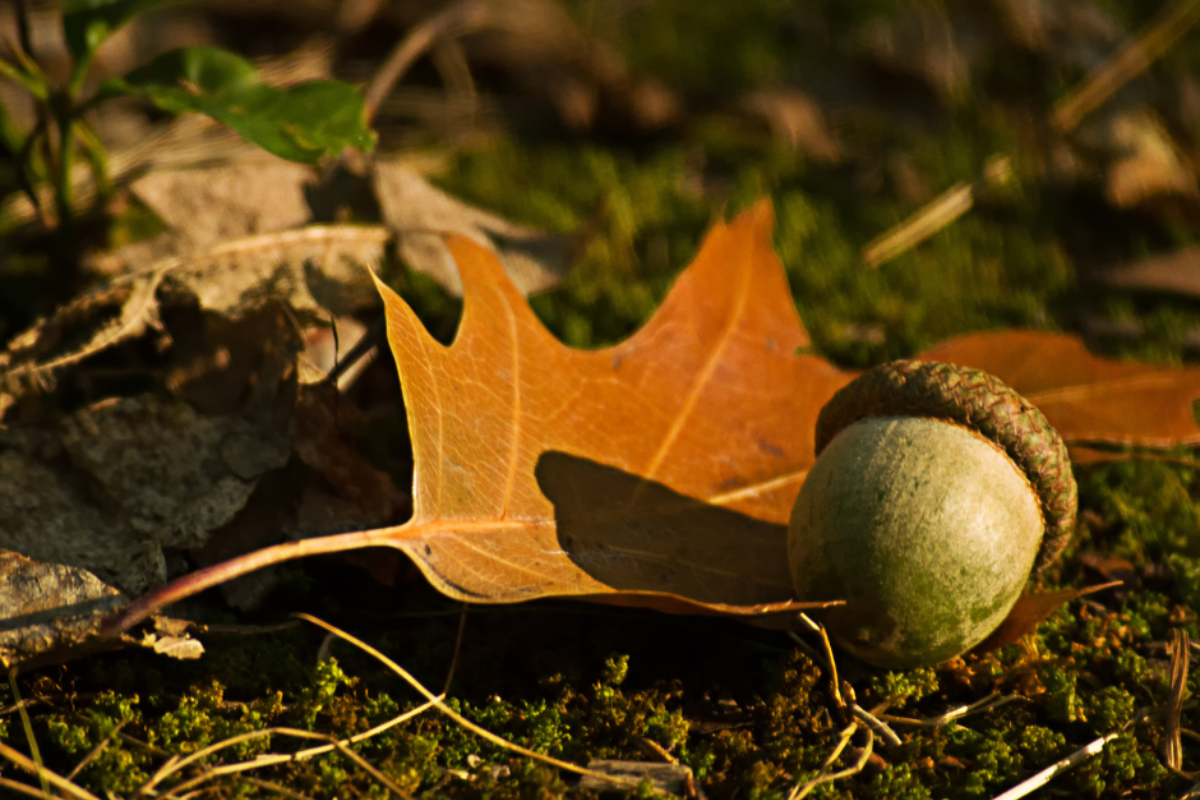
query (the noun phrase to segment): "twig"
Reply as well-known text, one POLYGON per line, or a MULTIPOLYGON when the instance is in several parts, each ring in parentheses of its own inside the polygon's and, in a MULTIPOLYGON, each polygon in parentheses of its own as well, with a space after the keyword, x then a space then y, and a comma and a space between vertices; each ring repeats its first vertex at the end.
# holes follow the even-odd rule
POLYGON ((853 715, 873 730, 891 746, 900 746, 904 743, 899 737, 884 721, 862 708, 856 703, 851 703, 850 708, 853 715))
MULTIPOLYGON (((46 782, 65 792, 78 800, 100 800, 96 796, 60 776, 11 747, 0 741, 0 755, 27 772, 37 775, 46 782)), ((43 792, 43 797, 50 797, 49 790, 47 787, 43 792)))
POLYGON ((989 711, 1011 702, 1025 699, 1018 695, 1010 695, 999 697, 994 693, 973 703, 955 708, 937 717, 917 719, 880 714, 879 719, 894 724, 900 724, 921 727, 939 728, 951 722, 969 715, 989 711))
POLYGON ((1195 0, 1179 0, 1161 12, 1155 21, 1117 55, 1093 70, 1084 86, 1057 104, 1053 113, 1052 125, 1061 135, 1072 131, 1086 115, 1100 106, 1129 81, 1149 68, 1152 63, 1166 52, 1200 19, 1200 4, 1195 0))
POLYGON ((304 620, 333 633, 374 657, 402 678, 421 694, 433 703, 437 709, 463 727, 490 742, 510 751, 577 774, 590 776, 635 787, 638 782, 594 771, 526 748, 502 738, 467 719, 432 694, 426 687, 400 666, 375 648, 330 624, 308 614, 296 613, 293 617, 304 620))
POLYGON ((988 161, 981 177, 973 183, 960 182, 951 187, 885 233, 868 243, 862 252, 862 260, 868 268, 876 268, 906 252, 935 234, 971 210, 979 191, 1007 183, 1012 177, 1011 161, 1007 156, 993 155, 988 161))
MULTIPOLYGON (((1102 751, 1108 743, 1135 725, 1149 721, 1169 711, 1163 707, 1157 707, 1143 712, 1117 730, 1095 740, 1079 750, 1034 775, 1000 795, 996 796, 993 800, 1018 800, 1046 784, 1055 777, 1102 751)), ((1181 704, 1180 710, 1197 707, 1200 701, 1193 699, 1181 704)))
POLYGON ((1077 765, 1102 751, 1106 744, 1124 732, 1119 730, 1108 734, 1095 740, 1079 750, 1034 775, 1000 795, 996 796, 993 800, 1017 800, 1031 793, 1046 784, 1059 774, 1077 765))
POLYGON ((798 616, 810 629, 817 633, 821 638, 825 653, 826 664, 830 672, 831 690, 833 698, 839 709, 846 709, 846 704, 841 693, 836 663, 833 654, 830 640, 824 626, 815 622, 802 611, 798 616))
POLYGON ((487 26, 491 19, 489 0, 463 0, 418 24, 396 46, 376 73, 364 93, 367 121, 372 120, 383 100, 416 59, 442 39, 466 34, 487 26))

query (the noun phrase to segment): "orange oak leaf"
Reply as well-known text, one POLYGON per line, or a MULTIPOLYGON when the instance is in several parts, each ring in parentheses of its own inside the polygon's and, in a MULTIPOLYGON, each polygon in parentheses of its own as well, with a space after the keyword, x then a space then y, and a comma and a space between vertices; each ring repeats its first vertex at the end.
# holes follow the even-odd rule
POLYGON ((382 283, 389 341, 399 369, 414 454, 413 516, 405 525, 286 543, 186 577, 129 608, 122 627, 144 611, 263 565, 310 554, 384 545, 404 550, 439 591, 471 602, 513 602, 551 595, 580 596, 682 612, 753 614, 821 605, 794 603, 786 550, 786 526, 794 498, 814 458, 814 425, 819 408, 854 375, 797 350, 810 345, 770 239, 773 217, 769 202, 761 202, 729 224, 717 223, 654 317, 630 339, 606 350, 584 351, 565 347, 546 330, 491 253, 461 236, 448 238, 464 284, 464 313, 452 345, 437 344, 408 306, 382 283))
POLYGON ((1134 362, 1103 359, 1088 352, 1080 338, 1036 331, 1008 331, 961 336, 947 341, 917 356, 921 359, 950 362, 981 369, 998 376, 1038 407, 1049 419, 1075 453, 1090 443, 1109 443, 1158 448, 1200 442, 1200 427, 1193 412, 1193 404, 1200 396, 1200 367, 1168 368, 1134 362))

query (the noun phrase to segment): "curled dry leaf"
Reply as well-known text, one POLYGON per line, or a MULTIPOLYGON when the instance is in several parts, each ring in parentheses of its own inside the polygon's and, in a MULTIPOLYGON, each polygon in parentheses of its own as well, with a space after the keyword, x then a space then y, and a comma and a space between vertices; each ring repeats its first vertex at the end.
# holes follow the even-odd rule
POLYGON ((190 255, 166 257, 144 270, 116 279, 112 284, 73 302, 10 341, 7 352, 0 354, 0 410, 5 407, 4 397, 16 398, 26 391, 51 385, 59 369, 142 334, 149 328, 160 328, 159 307, 162 292, 196 299, 201 308, 237 321, 271 303, 285 302, 302 320, 327 322, 329 311, 346 314, 377 302, 366 269, 380 264, 390 233, 378 226, 334 225, 306 227, 232 240, 190 255), (63 332, 91 325, 90 333, 68 339, 63 332))
MULTIPOLYGON (((413 518, 404 525, 290 542, 201 570, 131 605, 112 627, 123 629, 162 605, 270 564, 311 554, 378 546, 399 548, 449 597, 479 603, 514 602, 557 594, 683 613, 722 613, 766 621, 765 612, 796 610, 786 557, 786 524, 796 495, 814 459, 814 425, 821 406, 854 376, 799 350, 810 345, 770 242, 772 211, 765 201, 728 224, 718 222, 655 316, 632 338, 607 350, 579 351, 563 346, 546 331, 491 252, 460 236, 448 240, 466 289, 458 336, 448 348, 434 341, 409 306, 382 284, 391 348, 399 369, 414 454, 413 518)), ((1069 442, 1134 442, 1157 446, 1200 440, 1200 428, 1189 412, 1200 391, 1200 369, 1166 369, 1094 358, 1072 337, 1021 331, 961 337, 920 356, 973 366, 996 374, 1039 406, 1069 442)))

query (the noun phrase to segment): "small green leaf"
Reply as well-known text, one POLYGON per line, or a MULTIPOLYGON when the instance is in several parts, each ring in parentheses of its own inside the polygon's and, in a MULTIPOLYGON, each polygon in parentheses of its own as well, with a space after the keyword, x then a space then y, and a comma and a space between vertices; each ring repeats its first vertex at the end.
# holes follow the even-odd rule
POLYGON ((109 36, 139 13, 165 1, 163 0, 67 0, 63 14, 63 26, 64 36, 68 49, 77 63, 88 60, 109 36))
POLYGON ((295 161, 314 163, 327 153, 337 154, 349 146, 368 151, 374 147, 374 134, 367 126, 363 100, 354 88, 339 81, 315 81, 280 90, 262 83, 253 65, 238 56, 216 48, 194 47, 174 51, 121 78, 108 81, 100 88, 103 95, 124 94, 144 97, 162 109, 176 113, 200 112, 231 127, 248 140, 274 154, 295 161))

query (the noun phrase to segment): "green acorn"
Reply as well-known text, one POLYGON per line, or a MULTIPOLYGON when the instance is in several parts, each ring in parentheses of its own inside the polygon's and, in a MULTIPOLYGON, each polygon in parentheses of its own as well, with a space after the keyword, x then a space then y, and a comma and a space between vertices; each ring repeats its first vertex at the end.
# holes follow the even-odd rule
POLYGON ((1039 411, 999 379, 978 370, 936 362, 895 361, 872 369, 838 392, 822 410, 816 428, 817 459, 793 507, 788 544, 793 582, 801 600, 845 600, 845 605, 825 611, 824 620, 836 642, 863 660, 892 669, 938 663, 971 649, 995 629, 1010 612, 1032 571, 1051 564, 1068 542, 1075 525, 1077 490, 1064 442, 1039 411))

